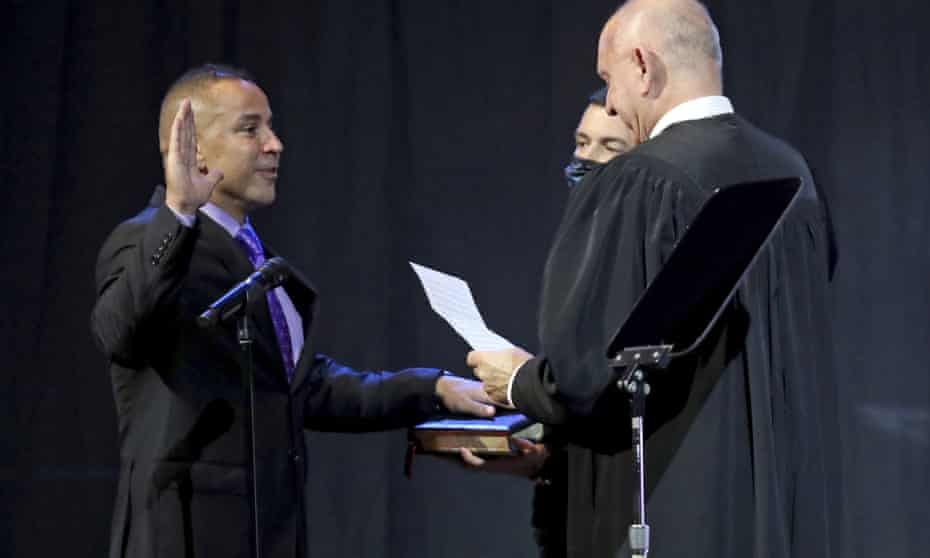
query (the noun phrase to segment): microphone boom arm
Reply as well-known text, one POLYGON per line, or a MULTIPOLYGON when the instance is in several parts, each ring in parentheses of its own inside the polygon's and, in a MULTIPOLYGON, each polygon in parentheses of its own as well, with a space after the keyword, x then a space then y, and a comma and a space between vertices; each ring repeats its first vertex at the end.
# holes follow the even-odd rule
POLYGON ((290 275, 289 268, 284 259, 279 257, 267 259, 254 273, 236 285, 215 301, 203 312, 197 318, 198 325, 205 328, 214 326, 225 321, 243 311, 248 300, 258 293, 265 292, 282 284, 290 275))

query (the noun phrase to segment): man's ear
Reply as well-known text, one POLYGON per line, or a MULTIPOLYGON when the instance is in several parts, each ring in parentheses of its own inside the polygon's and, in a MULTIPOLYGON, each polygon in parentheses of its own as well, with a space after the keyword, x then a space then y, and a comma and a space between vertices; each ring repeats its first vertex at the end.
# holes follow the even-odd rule
POLYGON ((653 51, 642 47, 638 47, 633 50, 634 62, 638 70, 639 82, 639 94, 644 97, 653 98, 657 98, 664 89, 667 83, 668 77, 667 69, 661 58, 653 51))

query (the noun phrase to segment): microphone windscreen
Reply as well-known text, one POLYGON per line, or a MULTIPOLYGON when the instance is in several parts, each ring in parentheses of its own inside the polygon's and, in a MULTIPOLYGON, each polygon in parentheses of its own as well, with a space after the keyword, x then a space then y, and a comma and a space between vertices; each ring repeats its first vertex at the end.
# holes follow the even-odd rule
POLYGON ((284 259, 280 257, 274 257, 265 261, 258 270, 261 275, 262 281, 267 288, 274 288, 286 281, 290 274, 288 265, 284 259))

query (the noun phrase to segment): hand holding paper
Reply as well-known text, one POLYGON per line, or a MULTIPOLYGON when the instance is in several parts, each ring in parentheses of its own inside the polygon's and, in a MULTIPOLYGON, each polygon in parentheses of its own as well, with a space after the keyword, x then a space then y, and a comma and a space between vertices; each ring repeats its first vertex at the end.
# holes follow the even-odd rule
MULTIPOLYGON (((515 369, 532 356, 488 328, 479 312, 467 283, 459 278, 410 262, 424 289, 431 306, 474 350, 468 353, 467 363, 482 381, 482 389, 490 401, 500 406, 511 407, 508 396, 508 385, 515 369)), ((523 414, 499 415, 493 421, 495 433, 488 434, 489 421, 469 420, 441 421, 428 421, 417 426, 410 433, 420 451, 443 453, 456 450, 463 464, 474 469, 511 474, 532 478, 549 455, 544 445, 518 438, 527 431, 514 432, 508 427, 502 431, 499 427, 515 420, 529 422, 523 414), (482 456, 509 454, 492 461, 486 461, 482 456)), ((408 456, 408 472, 412 464, 412 452, 408 456)), ((541 431, 540 425, 535 424, 530 427, 541 431)))
POLYGON ((474 371, 475 375, 483 381, 484 389, 495 403, 508 407, 512 407, 508 394, 510 379, 517 368, 533 356, 514 345, 487 327, 476 305, 469 287, 464 280, 415 263, 409 262, 422 284, 432 308, 458 332, 474 350, 467 355, 467 363, 474 371))
POLYGON ((493 351, 473 351, 468 353, 466 362, 468 366, 472 368, 475 375, 482 381, 485 391, 494 403, 506 407, 513 408, 513 404, 510 399, 509 388, 512 377, 519 368, 533 356, 520 348, 512 347, 508 349, 493 351))

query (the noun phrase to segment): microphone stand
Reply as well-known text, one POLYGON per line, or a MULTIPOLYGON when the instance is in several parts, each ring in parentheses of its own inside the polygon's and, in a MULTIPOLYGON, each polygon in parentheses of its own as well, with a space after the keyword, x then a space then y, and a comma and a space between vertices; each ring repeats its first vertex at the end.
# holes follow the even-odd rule
POLYGON ((282 258, 275 257, 266 261, 260 268, 213 303, 198 317, 198 324, 205 329, 234 316, 237 321, 237 339, 245 361, 242 367, 243 401, 243 442, 244 460, 246 464, 248 504, 250 513, 250 542, 252 558, 261 558, 261 532, 259 518, 259 505, 257 475, 257 462, 255 430, 255 389, 253 348, 253 338, 248 317, 248 310, 251 306, 255 297, 261 295, 284 282, 289 272, 286 264, 282 258))
POLYGON ((633 501, 633 520, 628 529, 628 537, 632 558, 647 558, 650 546, 650 528, 646 521, 645 440, 644 420, 645 412, 645 401, 650 391, 648 380, 649 371, 665 369, 670 361, 672 345, 656 345, 625 348, 611 360, 610 365, 616 369, 624 369, 616 385, 622 391, 626 392, 630 400, 634 480, 633 501))
POLYGON ((259 519, 258 490, 256 470, 257 458, 255 446, 255 423, 254 402, 255 388, 252 351, 253 339, 247 312, 254 294, 254 289, 247 289, 245 296, 245 302, 237 311, 237 338, 246 363, 242 368, 242 375, 244 399, 243 412, 243 446, 246 457, 247 491, 250 516, 250 527, 249 531, 252 558, 261 558, 261 533, 259 519))

